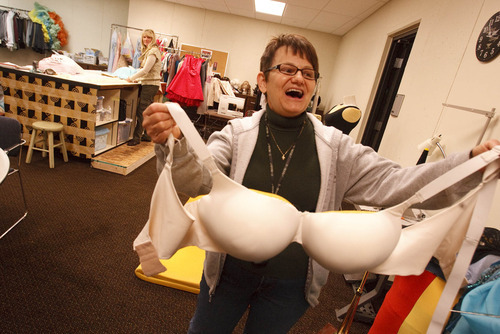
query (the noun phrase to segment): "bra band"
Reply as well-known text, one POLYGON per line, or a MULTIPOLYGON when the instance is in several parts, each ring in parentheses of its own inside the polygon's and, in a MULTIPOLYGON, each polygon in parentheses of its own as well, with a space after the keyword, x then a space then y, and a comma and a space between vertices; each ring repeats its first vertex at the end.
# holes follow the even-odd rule
MULTIPOLYGON (((445 173, 440 177, 432 181, 421 189, 406 202, 411 202, 410 206, 417 203, 420 203, 428 199, 483 168, 499 158, 500 150, 500 146, 499 146, 478 156, 470 159, 445 173)), ((483 180, 488 177, 485 172, 483 180)), ((490 174, 494 172, 490 170, 490 174)))

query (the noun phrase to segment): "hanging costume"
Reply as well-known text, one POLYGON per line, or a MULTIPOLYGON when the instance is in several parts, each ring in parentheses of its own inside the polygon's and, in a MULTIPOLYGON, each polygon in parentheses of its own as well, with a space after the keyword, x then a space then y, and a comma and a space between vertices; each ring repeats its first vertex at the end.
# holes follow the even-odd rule
POLYGON ((111 73, 115 72, 114 71, 114 67, 115 55, 118 51, 117 49, 118 45, 118 36, 119 32, 117 30, 113 30, 110 45, 111 43, 110 52, 108 63, 108 67, 107 71, 111 73))
POLYGON ((167 91, 167 98, 171 101, 179 103, 186 106, 199 106, 202 101, 204 100, 200 75, 201 71, 201 66, 204 60, 201 58, 196 58, 191 55, 186 55, 184 58, 183 63, 177 74, 174 77, 172 81, 168 86, 167 91))

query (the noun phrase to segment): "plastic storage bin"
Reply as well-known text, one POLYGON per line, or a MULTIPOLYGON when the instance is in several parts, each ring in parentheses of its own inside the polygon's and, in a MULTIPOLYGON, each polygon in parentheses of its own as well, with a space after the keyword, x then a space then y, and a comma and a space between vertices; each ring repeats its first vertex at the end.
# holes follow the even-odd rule
POLYGON ((116 143, 120 144, 128 140, 129 139, 131 124, 132 119, 127 119, 123 121, 119 121, 118 126, 118 142, 116 143))
POLYGON ((109 129, 105 128, 99 128, 94 132, 96 133, 95 146, 95 151, 98 151, 106 148, 107 143, 107 139, 109 131, 109 129))

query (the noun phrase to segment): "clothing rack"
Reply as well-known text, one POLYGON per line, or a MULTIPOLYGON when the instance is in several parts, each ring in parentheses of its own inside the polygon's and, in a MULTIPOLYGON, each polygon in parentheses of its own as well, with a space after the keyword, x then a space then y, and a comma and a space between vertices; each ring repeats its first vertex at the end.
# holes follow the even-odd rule
POLYGON ((184 52, 184 53, 188 53, 194 55, 199 55, 201 59, 202 58, 208 60, 212 59, 211 58, 211 55, 206 55, 200 52, 198 52, 190 50, 176 49, 171 50, 174 51, 181 53, 184 52))
MULTIPOLYGON (((137 38, 136 42, 139 42, 141 38, 141 34, 145 29, 138 28, 119 24, 112 23, 110 31, 110 36, 109 55, 112 55, 113 51, 113 36, 117 31, 119 34, 123 34, 123 30, 125 30, 127 37, 130 37, 132 40, 137 38), (131 37, 130 35, 135 35, 131 37), (128 33, 131 32, 131 34, 128 33)), ((171 42, 176 49, 178 44, 179 36, 160 32, 155 32, 155 36, 157 40, 164 38, 171 38, 171 42)), ((112 58, 108 60, 108 71, 111 71, 110 67, 114 66, 112 58)), ((136 49, 136 43, 130 41, 132 44, 132 48, 136 49)), ((138 68, 138 65, 133 66, 138 68)))
POLYGON ((20 11, 27 12, 27 13, 31 11, 29 10, 17 8, 1 5, 0 4, 0 8, 4 8, 9 10, 20 11))
MULTIPOLYGON (((122 28, 135 30, 143 32, 142 31, 145 29, 136 28, 134 27, 117 24, 111 24, 111 34, 113 33, 113 29, 118 28, 122 28)), ((177 35, 168 34, 159 32, 156 32, 154 33, 158 36, 156 37, 171 37, 174 39, 175 37, 175 43, 174 47, 177 48, 179 36, 177 35)), ((111 36, 110 39, 111 41, 111 36)))
POLYGON ((23 29, 23 33, 15 37, 19 37, 15 41, 8 37, 8 33, 2 36, 2 43, 5 43, 8 49, 12 51, 21 51, 30 47, 35 52, 49 56, 51 51, 54 51, 53 47, 55 42, 60 42, 57 37, 53 36, 53 38, 50 42, 46 42, 42 39, 36 38, 37 34, 43 34, 42 29, 42 24, 33 21, 29 15, 30 11, 34 11, 37 9, 23 9, 4 5, 0 5, 0 10, 14 14, 14 20, 26 21, 25 29, 23 29), (31 26, 28 30, 26 25, 31 26))

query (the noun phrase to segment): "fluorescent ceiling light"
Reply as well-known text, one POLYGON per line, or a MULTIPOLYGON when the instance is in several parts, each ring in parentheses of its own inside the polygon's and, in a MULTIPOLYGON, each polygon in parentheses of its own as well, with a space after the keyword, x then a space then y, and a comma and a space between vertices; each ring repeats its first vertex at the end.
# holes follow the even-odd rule
POLYGON ((273 15, 280 16, 282 16, 285 7, 285 3, 279 2, 280 1, 264 0, 255 0, 255 7, 257 12, 273 15))

